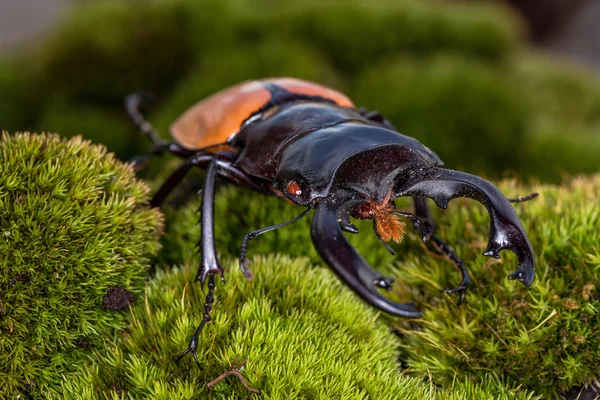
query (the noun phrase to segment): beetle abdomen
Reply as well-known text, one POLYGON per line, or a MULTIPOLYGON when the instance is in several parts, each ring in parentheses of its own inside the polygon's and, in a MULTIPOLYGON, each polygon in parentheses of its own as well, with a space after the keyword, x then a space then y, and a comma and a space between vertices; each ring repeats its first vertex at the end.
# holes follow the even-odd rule
POLYGON ((191 107, 179 118, 174 122, 170 129, 173 137, 179 144, 188 149, 194 150, 226 143, 228 139, 239 131, 241 126, 246 119, 269 103, 272 98, 272 94, 265 85, 272 84, 284 89, 292 94, 319 97, 329 100, 343 107, 352 107, 353 105, 349 98, 337 91, 315 83, 292 78, 268 78, 270 79, 244 82, 218 92, 191 107))

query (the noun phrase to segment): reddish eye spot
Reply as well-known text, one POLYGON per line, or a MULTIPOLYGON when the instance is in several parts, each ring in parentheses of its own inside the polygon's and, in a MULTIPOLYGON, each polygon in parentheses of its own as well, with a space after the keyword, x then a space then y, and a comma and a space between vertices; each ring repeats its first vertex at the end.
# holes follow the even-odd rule
POLYGON ((286 191, 290 194, 298 196, 302 194, 302 191, 298 183, 294 181, 290 181, 287 185, 286 187, 286 191))

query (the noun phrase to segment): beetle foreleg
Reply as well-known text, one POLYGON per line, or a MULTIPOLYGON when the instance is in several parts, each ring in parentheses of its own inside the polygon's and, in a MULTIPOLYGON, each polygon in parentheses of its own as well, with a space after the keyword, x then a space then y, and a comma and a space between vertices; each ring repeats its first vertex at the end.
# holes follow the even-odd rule
POLYGON ((246 256, 247 251, 248 241, 255 238, 260 235, 264 233, 269 232, 294 223, 301 219, 310 213, 315 207, 314 203, 311 203, 307 209, 299 215, 293 219, 289 221, 285 222, 272 226, 260 229, 246 234, 241 244, 240 257, 239 264, 240 262, 240 268, 244 276, 247 280, 251 280, 253 278, 253 274, 249 268, 249 262, 246 256))
POLYGON ((215 185, 217 174, 217 161, 213 160, 208 167, 203 190, 201 194, 202 198, 201 209, 201 236, 199 245, 201 250, 202 255, 200 266, 196 278, 203 285, 208 275, 223 274, 223 270, 219 262, 217 255, 214 236, 214 205, 215 185))

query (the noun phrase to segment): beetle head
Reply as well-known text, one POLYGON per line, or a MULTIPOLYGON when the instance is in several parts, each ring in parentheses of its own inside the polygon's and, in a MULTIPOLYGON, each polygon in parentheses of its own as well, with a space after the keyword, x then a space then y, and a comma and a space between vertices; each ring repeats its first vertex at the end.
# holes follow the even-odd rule
POLYGON ((411 305, 394 303, 380 293, 380 288, 391 288, 391 280, 375 271, 350 245, 341 230, 355 233, 359 230, 350 222, 350 216, 365 218, 373 216, 370 212, 389 212, 395 198, 403 196, 420 196, 432 198, 440 208, 446 208, 449 201, 456 197, 471 198, 483 204, 490 214, 490 228, 489 243, 484 255, 499 258, 500 250, 509 249, 518 256, 519 266, 508 278, 518 279, 528 286, 533 282, 535 261, 532 248, 516 213, 504 195, 490 183, 474 175, 440 168, 442 164, 437 156, 416 140, 386 129, 358 124, 342 124, 318 130, 294 140, 282 152, 274 186, 293 202, 302 206, 316 202, 311 234, 315 248, 337 275, 364 300, 383 311, 397 315, 413 317, 421 315, 411 305))
POLYGON ((414 139, 390 130, 360 123, 343 123, 334 126, 320 129, 301 136, 290 143, 282 150, 273 186, 296 204, 305 205, 319 198, 335 198, 342 189, 356 197, 381 203, 387 195, 397 176, 416 169, 442 165, 441 160, 431 151, 414 139))

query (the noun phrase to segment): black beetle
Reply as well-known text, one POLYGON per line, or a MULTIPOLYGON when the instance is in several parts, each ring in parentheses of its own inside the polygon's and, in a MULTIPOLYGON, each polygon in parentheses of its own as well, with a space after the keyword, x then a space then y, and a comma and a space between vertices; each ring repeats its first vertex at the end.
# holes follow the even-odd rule
POLYGON ((195 105, 183 114, 170 128, 175 142, 162 141, 139 111, 145 96, 137 93, 126 99, 127 110, 140 130, 154 142, 153 155, 168 151, 185 159, 184 163, 171 175, 152 199, 151 206, 159 206, 193 165, 207 169, 201 204, 201 263, 196 279, 203 283, 208 279, 209 289, 204 307, 203 318, 184 353, 177 360, 191 351, 197 363, 196 349, 200 331, 210 320, 215 285, 214 276, 223 273, 214 245, 214 189, 217 175, 265 194, 279 196, 307 209, 293 220, 246 234, 241 247, 240 266, 247 279, 252 277, 246 257, 247 241, 261 234, 294 223, 314 210, 311 235, 315 248, 340 279, 369 304, 389 314, 407 317, 418 317, 422 315, 409 304, 395 303, 380 293, 380 288, 389 289, 393 280, 375 271, 349 244, 341 231, 358 232, 349 218, 372 219, 375 233, 389 250, 386 240, 399 239, 405 226, 397 216, 410 218, 415 226, 420 228, 423 240, 432 239, 441 251, 459 267, 462 277, 459 286, 445 292, 460 292, 461 301, 470 279, 462 261, 434 232, 434 226, 425 198, 431 198, 440 208, 446 208, 449 201, 456 197, 471 198, 483 204, 490 214, 491 225, 488 245, 484 255, 499 258, 499 250, 510 249, 518 256, 518 268, 509 277, 531 285, 535 272, 533 250, 521 224, 508 199, 492 184, 477 176, 441 168, 443 164, 437 155, 415 139, 401 134, 379 113, 356 108, 344 94, 317 84, 292 78, 275 78, 242 83, 219 92, 195 105), (394 198, 412 195, 416 214, 398 212, 394 206, 394 198))

